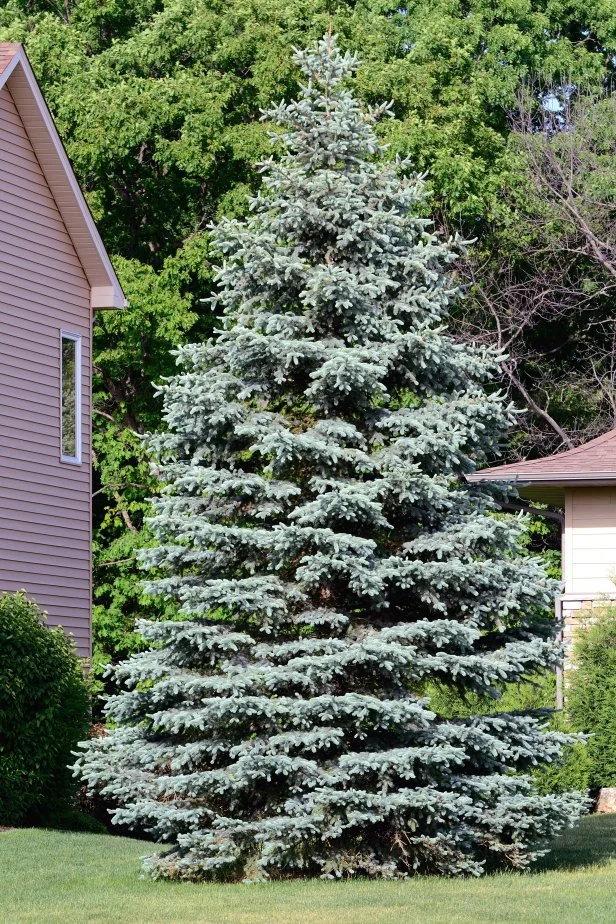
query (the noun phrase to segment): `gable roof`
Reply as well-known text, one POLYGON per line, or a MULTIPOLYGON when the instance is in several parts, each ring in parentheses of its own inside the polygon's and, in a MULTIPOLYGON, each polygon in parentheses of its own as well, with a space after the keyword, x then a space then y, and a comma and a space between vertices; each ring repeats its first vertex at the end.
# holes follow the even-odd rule
POLYGON ((125 297, 79 185, 22 45, 15 43, 0 43, 0 91, 5 85, 9 90, 70 237, 91 289, 91 308, 122 308, 126 306, 125 297))

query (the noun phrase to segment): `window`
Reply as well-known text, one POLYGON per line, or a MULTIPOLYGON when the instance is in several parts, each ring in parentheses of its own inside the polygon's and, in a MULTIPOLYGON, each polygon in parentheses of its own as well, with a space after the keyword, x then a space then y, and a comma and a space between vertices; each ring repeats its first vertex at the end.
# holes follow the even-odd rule
POLYGON ((76 464, 81 464, 81 336, 61 331, 61 461, 76 464))

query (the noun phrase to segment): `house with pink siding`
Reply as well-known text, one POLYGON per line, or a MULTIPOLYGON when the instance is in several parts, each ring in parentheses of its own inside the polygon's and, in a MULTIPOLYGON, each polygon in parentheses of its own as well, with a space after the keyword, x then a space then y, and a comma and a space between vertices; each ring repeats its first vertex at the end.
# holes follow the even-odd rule
POLYGON ((0 592, 24 589, 47 612, 50 624, 59 625, 73 635, 80 654, 87 657, 91 649, 91 367, 92 317, 95 310, 124 308, 126 301, 21 44, 0 43, 0 592))

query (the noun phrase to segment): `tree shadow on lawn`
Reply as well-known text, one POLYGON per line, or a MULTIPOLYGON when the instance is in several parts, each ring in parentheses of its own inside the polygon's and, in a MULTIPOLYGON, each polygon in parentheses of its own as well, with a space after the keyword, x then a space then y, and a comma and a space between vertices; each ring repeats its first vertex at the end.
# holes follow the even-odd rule
POLYGON ((600 867, 608 865, 612 860, 616 860, 616 815, 595 815, 584 817, 578 827, 568 831, 554 841, 554 846, 550 853, 535 863, 529 872, 536 873, 550 871, 570 871, 586 867, 600 867))

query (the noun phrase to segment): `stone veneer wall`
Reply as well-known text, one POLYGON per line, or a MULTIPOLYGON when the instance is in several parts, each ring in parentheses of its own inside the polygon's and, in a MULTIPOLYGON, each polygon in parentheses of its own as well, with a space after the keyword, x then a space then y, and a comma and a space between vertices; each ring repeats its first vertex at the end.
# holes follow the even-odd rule
POLYGON ((598 615, 609 607, 616 606, 616 594, 581 594, 568 593, 560 595, 556 598, 556 618, 561 627, 564 650, 564 667, 565 671, 575 667, 572 656, 575 637, 578 631, 597 619, 598 615))

